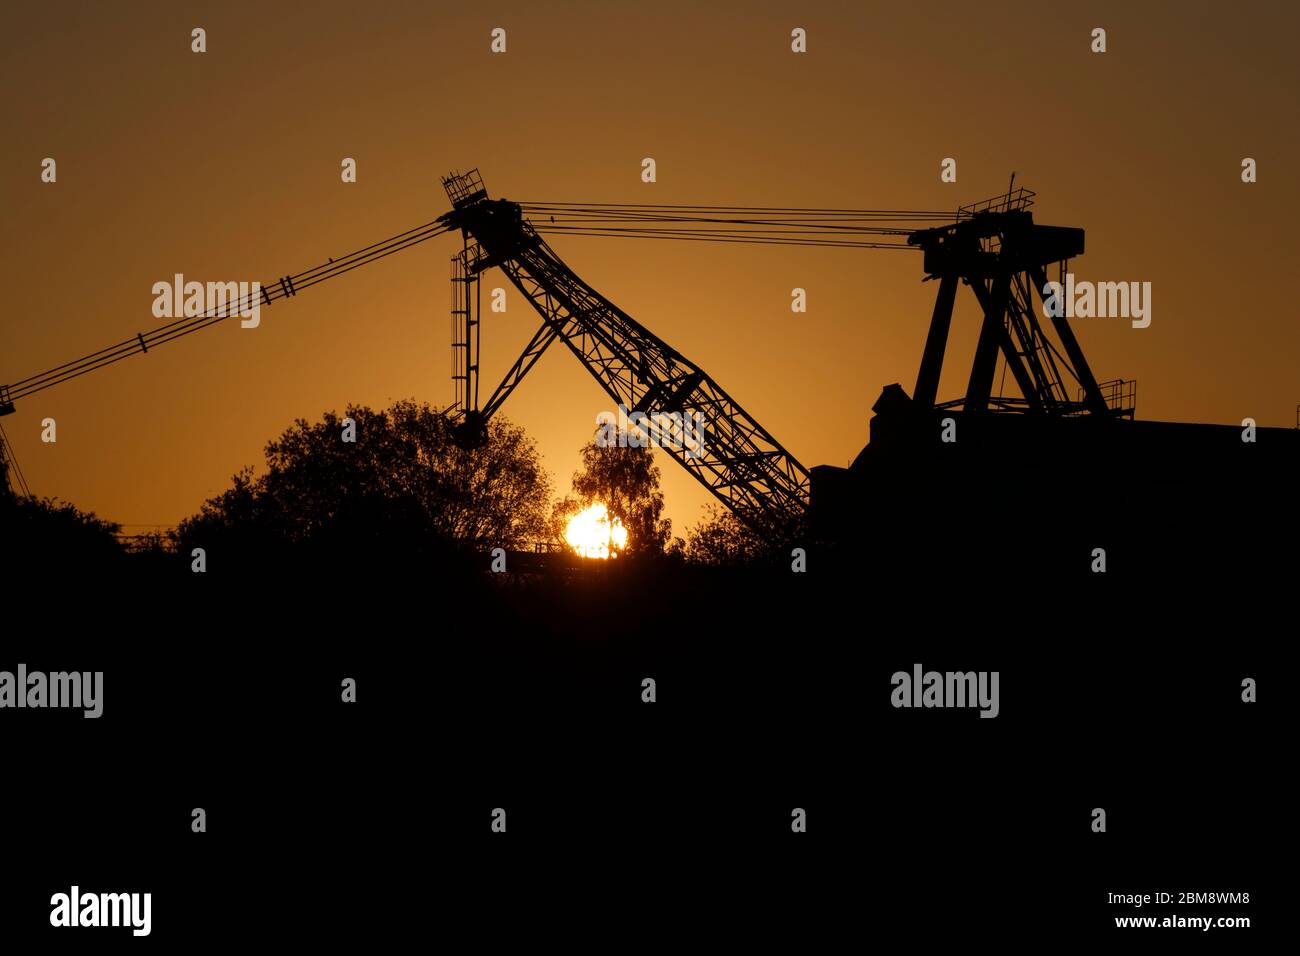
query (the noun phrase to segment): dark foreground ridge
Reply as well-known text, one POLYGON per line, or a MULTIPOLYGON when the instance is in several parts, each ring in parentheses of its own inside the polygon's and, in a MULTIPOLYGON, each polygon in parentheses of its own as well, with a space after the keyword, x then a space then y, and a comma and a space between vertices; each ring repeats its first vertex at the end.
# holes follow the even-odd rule
MULTIPOLYGON (((1115 526, 1142 545, 1140 562, 1112 544, 1106 573, 1093 573, 1084 535, 1073 553, 1021 534, 1015 561, 975 560, 996 543, 1003 511, 948 521, 892 498, 879 535, 807 549, 805 573, 781 563, 726 570, 622 559, 573 573, 491 572, 489 556, 431 549, 389 551, 381 540, 338 542, 324 554, 284 553, 195 575, 180 556, 135 556, 109 573, 88 577, 28 576, 24 592, 50 595, 49 641, 22 649, 28 669, 104 671, 103 716, 7 710, 9 761, 45 794, 9 836, 31 868, 20 910, 44 910, 50 894, 68 891, 70 865, 87 889, 152 889, 155 938, 186 938, 196 924, 234 942, 247 927, 212 925, 211 894, 239 893, 293 911, 320 903, 311 875, 327 869, 353 914, 384 912, 400 889, 373 874, 423 871, 440 889, 437 906, 489 914, 503 892, 544 914, 568 905, 577 886, 589 907, 625 907, 635 893, 735 907, 796 906, 801 926, 833 938, 851 921, 998 920, 1015 937, 1061 923, 1106 933, 1105 890, 1114 887, 1256 888, 1278 852, 1266 829, 1280 798, 1279 737, 1267 728, 1275 691, 1253 706, 1241 702, 1242 678, 1275 674, 1292 592, 1240 571, 1270 553, 1276 526, 1232 523, 1241 547, 1216 561, 1189 561, 1177 551, 1195 537, 1200 555, 1215 555, 1196 516, 1238 507, 1202 487, 1183 536, 1141 540, 1142 525, 1115 526), (994 720, 974 710, 894 708, 890 676, 914 668, 999 673, 1000 707, 994 720), (928 531, 901 555, 887 535, 919 520, 928 531), (146 785, 85 791, 71 782, 125 775, 146 785), (99 732, 68 752, 66 720, 75 719, 99 732), (190 833, 191 808, 206 808, 209 834, 190 833), (1107 808, 1109 832, 1089 831, 1093 808, 1107 808), (507 809, 508 834, 490 832, 492 809, 507 809), (791 833, 792 809, 807 811, 808 833, 791 833), (343 679, 356 680, 357 703, 341 703, 343 679), (888 868, 889 879, 862 877, 866 865, 888 868), (645 678, 655 680, 656 701, 643 700, 645 678), (616 888, 598 874, 622 873, 616 888)), ((385 936, 371 921, 349 920, 348 931, 385 936)))

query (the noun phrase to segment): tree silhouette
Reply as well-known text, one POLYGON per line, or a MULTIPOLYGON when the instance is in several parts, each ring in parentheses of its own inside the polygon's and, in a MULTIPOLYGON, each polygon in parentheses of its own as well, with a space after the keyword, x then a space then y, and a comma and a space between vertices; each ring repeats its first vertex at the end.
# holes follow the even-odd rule
POLYGON ((71 504, 53 499, 0 493, 0 535, 4 542, 2 561, 25 573, 45 572, 52 568, 61 571, 104 571, 119 565, 123 552, 115 536, 121 525, 98 518, 94 513, 81 511, 71 504))
POLYGON ((711 502, 704 507, 705 516, 701 523, 689 530, 685 547, 685 557, 690 563, 718 566, 740 566, 764 560, 772 553, 776 546, 773 540, 764 538, 731 513, 711 502))
POLYGON ((348 406, 344 417, 328 411, 314 424, 301 419, 265 447, 267 471, 259 477, 248 467, 233 476, 231 488, 204 503, 198 514, 182 522, 176 533, 180 550, 230 544, 241 550, 308 546, 322 552, 370 546, 397 556, 454 543, 476 549, 513 546, 544 533, 550 486, 534 444, 520 428, 499 417, 490 422, 486 443, 470 450, 455 442, 452 423, 438 408, 401 400, 382 412, 363 406, 348 406))
POLYGON ((574 514, 597 502, 603 503, 612 517, 619 520, 628 533, 627 552, 637 554, 663 554, 671 536, 671 521, 662 517, 664 499, 659 487, 660 471, 654 462, 651 449, 644 447, 620 447, 614 444, 602 445, 595 438, 581 448, 582 466, 573 476, 572 485, 576 497, 567 497, 556 503, 552 513, 552 534, 562 540, 564 523, 574 514))

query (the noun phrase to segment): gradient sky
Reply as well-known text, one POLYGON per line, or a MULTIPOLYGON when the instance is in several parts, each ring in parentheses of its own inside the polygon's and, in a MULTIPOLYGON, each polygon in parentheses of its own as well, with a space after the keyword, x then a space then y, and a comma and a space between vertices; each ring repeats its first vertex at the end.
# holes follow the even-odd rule
MULTIPOLYGON (((1297 243, 1297 6, 1190 3, 1025 4, 727 3, 169 3, 7 5, 0 24, 0 158, 7 306, 0 324, 0 382, 11 382, 154 327, 152 284, 182 271, 191 280, 275 280, 435 218, 448 208, 438 176, 477 165, 492 195, 524 200, 948 209, 1004 191, 1011 172, 1037 193, 1036 221, 1087 229, 1087 253, 1071 265, 1079 279, 1152 282, 1152 326, 1138 331, 1122 320, 1080 319, 1074 325, 1098 379, 1137 378, 1140 418, 1291 425, 1300 396, 1300 319, 1292 302, 1297 243), (1091 54, 1089 32, 1106 27, 1110 52, 1091 54), (806 28, 809 53, 790 53, 791 28, 806 28), (490 54, 489 32, 508 30, 508 53, 490 54), (939 162, 957 158, 958 183, 940 183, 939 162), (1240 161, 1258 160, 1259 183, 1241 184, 1240 161), (207 29, 208 53, 190 53, 192 27, 207 29), (357 159, 359 182, 340 183, 342 158, 357 159), (40 161, 57 159, 58 183, 40 183, 40 161), (640 160, 657 159, 658 183, 640 182, 640 160)), ((173 524, 218 492, 295 418, 404 398, 449 403, 448 260, 458 243, 446 237, 265 308, 259 330, 225 324, 24 400, 4 423, 31 488, 129 525, 173 524), (40 443, 40 420, 58 420, 58 444, 40 443)), ((936 285, 923 284, 919 254, 554 237, 550 244, 580 276, 707 371, 805 465, 848 463, 866 442, 870 406, 887 383, 913 388, 936 285), (807 289, 808 314, 790 313, 790 290, 807 289)), ((608 398, 571 354, 553 347, 503 409, 535 437, 561 494, 608 398)), ((483 399, 540 321, 511 288, 508 313, 484 324, 483 399)), ((940 399, 963 391, 976 330, 973 298, 962 290, 940 399)), ((662 454, 667 511, 681 535, 711 496, 662 454)))

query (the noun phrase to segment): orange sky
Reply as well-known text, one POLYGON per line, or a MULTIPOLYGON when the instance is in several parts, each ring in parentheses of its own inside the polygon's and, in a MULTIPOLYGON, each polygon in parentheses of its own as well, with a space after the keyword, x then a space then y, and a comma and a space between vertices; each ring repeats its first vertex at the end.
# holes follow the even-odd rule
MULTIPOLYGON (((1038 194, 1037 221, 1086 228, 1088 253, 1072 265, 1079 279, 1151 281, 1153 324, 1142 331, 1116 320, 1077 320, 1076 329, 1098 379, 1137 378, 1139 417, 1291 426, 1300 396, 1300 323, 1292 303, 1297 221, 1296 8, 1282 5, 1134 4, 594 3, 164 3, 27 5, 7 11, 0 35, 5 313, 0 323, 0 382, 11 382, 153 327, 151 285, 178 272, 198 280, 274 280, 432 219, 448 208, 437 177, 478 165, 492 194, 513 199, 946 209, 1003 191, 1011 171, 1038 194), (1106 27, 1110 52, 1089 53, 1089 31, 1106 27), (1241 184, 1240 160, 1258 159, 1260 182, 1241 184), (489 53, 489 30, 507 29, 508 53, 489 53), (342 158, 357 158, 359 183, 340 183, 342 158), (939 161, 957 158, 958 183, 940 183, 939 161), (208 53, 190 53, 192 27, 207 29, 208 53), (809 53, 790 53, 789 33, 806 28, 809 53), (58 183, 40 183, 40 161, 57 159, 58 183), (640 160, 657 159, 658 183, 640 182, 640 160)), ((380 406, 402 397, 449 403, 448 238, 407 251, 264 310, 259 330, 223 325, 26 399, 4 422, 31 489, 131 525, 170 524, 193 512, 294 419, 357 402, 380 406), (41 418, 58 420, 58 444, 39 442, 41 418)), ((553 238, 551 247, 597 289, 702 367, 806 465, 847 463, 866 443, 869 408, 882 386, 899 380, 911 392, 935 292, 914 253, 553 238), (809 313, 790 313, 790 290, 807 288, 809 313)), ((503 408, 535 437, 561 494, 608 398, 572 356, 553 348, 503 408)), ((484 325, 484 399, 539 322, 511 289, 508 313, 484 325)), ((695 522, 708 494, 666 456, 659 460, 676 533, 695 522)), ((962 391, 975 336, 973 300, 962 292, 941 399, 962 391)))

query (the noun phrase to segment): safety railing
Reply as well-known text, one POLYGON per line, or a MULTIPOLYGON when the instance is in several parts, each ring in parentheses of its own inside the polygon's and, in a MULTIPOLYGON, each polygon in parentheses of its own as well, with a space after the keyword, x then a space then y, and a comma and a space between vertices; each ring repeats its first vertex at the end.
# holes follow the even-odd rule
MULTIPOLYGON (((1098 387, 1109 409, 1118 417, 1126 417, 1131 419, 1135 416, 1136 398, 1136 380, 1116 379, 1098 383, 1098 387)), ((1084 393, 1081 387, 1078 394, 1078 400, 1081 404, 1084 400, 1084 393)))
POLYGON ((958 208, 958 219, 968 218, 980 212, 1002 212, 1026 209, 1032 206, 1036 193, 1023 187, 1018 187, 1007 193, 958 208))

